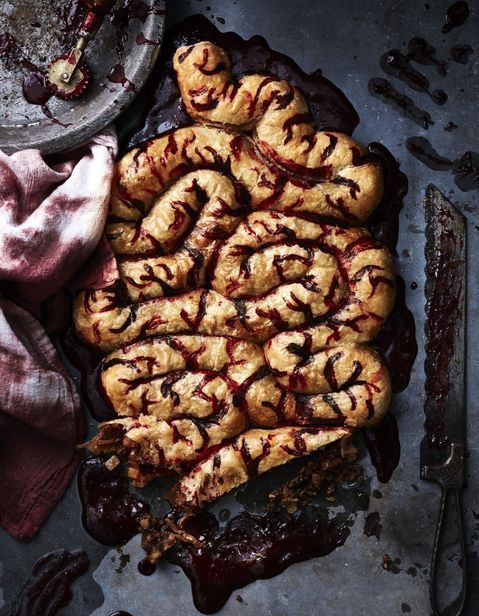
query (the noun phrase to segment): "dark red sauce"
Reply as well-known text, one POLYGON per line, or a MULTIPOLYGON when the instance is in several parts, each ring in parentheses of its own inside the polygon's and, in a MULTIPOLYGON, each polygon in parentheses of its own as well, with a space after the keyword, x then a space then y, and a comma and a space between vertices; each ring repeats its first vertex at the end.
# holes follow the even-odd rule
POLYGON ((279 574, 292 564, 314 557, 325 556, 344 544, 350 533, 349 528, 335 519, 328 520, 328 511, 319 507, 308 507, 297 515, 285 513, 271 513, 261 516, 243 512, 228 521, 225 527, 220 527, 216 517, 204 510, 186 521, 183 528, 201 541, 202 547, 197 547, 188 543, 178 543, 166 553, 166 558, 170 563, 180 566, 190 580, 196 608, 203 613, 214 613, 224 605, 232 592, 258 579, 267 579, 279 574))
POLYGON ((470 12, 468 3, 463 0, 459 0, 447 8, 445 15, 445 22, 443 26, 441 31, 444 33, 448 33, 454 28, 459 26, 463 24, 469 15, 470 12))
POLYGON ((432 169, 442 171, 446 171, 451 169, 453 161, 443 157, 437 152, 426 138, 422 137, 411 137, 406 140, 406 147, 411 154, 432 169))
POLYGON ((22 85, 23 96, 30 104, 43 105, 51 98, 52 94, 48 88, 45 76, 42 72, 37 71, 28 74, 24 79, 22 85))
POLYGON ((461 300, 466 293, 461 275, 462 262, 465 249, 462 243, 466 239, 455 235, 449 209, 437 205, 433 212, 439 229, 430 235, 427 232, 425 249, 426 265, 426 275, 431 284, 426 287, 426 311, 427 315, 426 332, 426 360, 424 365, 426 376, 424 409, 426 416, 425 426, 428 444, 433 447, 443 447, 448 439, 445 422, 447 408, 445 401, 454 384, 455 372, 455 342, 459 332, 459 325, 465 317, 463 313, 461 300), (435 247, 440 244, 440 251, 435 247))
POLYGON ((444 91, 440 90, 431 91, 429 81, 426 76, 418 71, 412 66, 411 62, 426 64, 435 64, 439 73, 443 75, 446 73, 446 64, 439 61, 435 55, 435 48, 428 44, 424 39, 418 37, 410 40, 408 54, 403 54, 399 49, 391 49, 382 56, 380 62, 381 66, 385 73, 401 80, 411 88, 417 91, 427 93, 437 104, 441 105, 445 103, 447 99, 447 95, 444 91))
POLYGON ((386 483, 391 477, 393 472, 399 463, 400 455, 400 444, 397 423, 394 415, 388 413, 380 423, 375 427, 363 430, 363 437, 369 453, 372 462, 376 470, 379 481, 386 483))
POLYGON ((91 458, 82 462, 78 475, 78 486, 82 509, 82 522, 85 529, 94 539, 105 545, 122 545, 137 533, 139 528, 138 521, 139 516, 148 513, 150 509, 148 504, 134 494, 130 493, 128 480, 120 466, 110 472, 104 465, 104 460, 100 458, 91 458))
POLYGON ((415 335, 415 324, 413 316, 407 307, 405 300, 405 286, 404 281, 399 275, 396 279, 397 293, 396 303, 391 314, 381 329, 373 343, 374 348, 381 352, 390 369, 393 392, 403 391, 408 385, 412 368, 417 354, 417 343, 415 335))
POLYGON ((464 192, 479 189, 479 153, 472 151, 467 151, 459 158, 453 161, 440 155, 426 138, 422 137, 411 137, 406 142, 406 147, 410 153, 423 163, 434 170, 451 171, 456 185, 464 192))
POLYGON ((125 77, 125 72, 123 64, 117 63, 112 67, 107 76, 107 78, 110 82, 120 84, 128 91, 136 91, 135 84, 125 77))
POLYGON ((103 357, 100 353, 85 346, 76 339, 71 329, 69 329, 61 336, 60 341, 61 347, 70 363, 81 372, 80 386, 82 397, 90 413, 95 420, 101 422, 110 420, 116 418, 117 415, 102 395, 101 386, 99 382, 99 365, 103 357))
POLYGON ((69 603, 72 596, 70 588, 75 579, 87 572, 90 563, 87 554, 81 550, 58 550, 44 555, 34 564, 31 577, 25 583, 10 613, 16 616, 52 616, 69 603))
POLYGON ((454 61, 463 65, 467 65, 469 60, 470 55, 474 53, 473 48, 469 45, 456 45, 451 48, 451 56, 454 61))
POLYGON ((377 98, 386 104, 391 106, 400 114, 426 129, 433 125, 434 123, 429 113, 422 109, 418 108, 412 99, 406 95, 398 91, 388 80, 381 78, 374 78, 369 81, 368 86, 369 92, 373 97, 377 98))

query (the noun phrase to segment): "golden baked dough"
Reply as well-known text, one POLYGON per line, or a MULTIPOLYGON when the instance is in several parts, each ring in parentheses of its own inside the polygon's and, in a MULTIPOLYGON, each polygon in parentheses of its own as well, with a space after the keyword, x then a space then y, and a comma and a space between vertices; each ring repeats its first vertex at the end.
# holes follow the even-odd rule
POLYGON ((375 425, 387 411, 391 394, 390 376, 382 358, 368 346, 391 311, 395 298, 395 280, 391 256, 363 227, 347 226, 365 221, 380 201, 383 188, 381 167, 349 136, 331 131, 316 131, 301 93, 285 81, 253 74, 233 83, 227 52, 206 41, 176 51, 174 65, 186 110, 198 124, 170 132, 130 152, 118 163, 106 233, 119 262, 120 280, 106 289, 87 289, 74 300, 74 321, 78 336, 88 344, 107 353, 100 372, 104 394, 121 418, 99 425, 99 433, 89 444, 91 451, 115 453, 128 462, 130 477, 141 486, 154 476, 171 470, 184 475, 171 495, 174 502, 196 505, 215 498, 253 476, 350 434, 351 428, 375 425))

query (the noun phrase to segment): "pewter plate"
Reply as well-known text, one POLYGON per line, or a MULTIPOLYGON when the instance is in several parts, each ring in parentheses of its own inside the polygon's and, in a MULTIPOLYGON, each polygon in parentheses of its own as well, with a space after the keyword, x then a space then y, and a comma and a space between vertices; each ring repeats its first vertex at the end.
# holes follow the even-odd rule
POLYGON ((65 31, 75 13, 80 0, 38 0, 26 2, 22 0, 0 0, 0 149, 8 153, 31 147, 38 148, 47 154, 74 147, 116 119, 138 94, 156 61, 164 30, 165 0, 147 0, 133 5, 137 7, 127 18, 130 0, 117 0, 112 17, 107 17, 96 38, 87 49, 85 56, 92 76, 87 91, 77 100, 65 101, 53 97, 43 106, 28 103, 22 93, 23 80, 30 71, 25 60, 43 70, 52 58, 68 50, 70 44, 75 37, 65 31))

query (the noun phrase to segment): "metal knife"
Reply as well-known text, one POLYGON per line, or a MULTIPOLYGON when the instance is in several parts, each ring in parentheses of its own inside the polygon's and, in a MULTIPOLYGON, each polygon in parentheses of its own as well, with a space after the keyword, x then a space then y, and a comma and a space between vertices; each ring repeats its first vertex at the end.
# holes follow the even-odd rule
POLYGON ((431 562, 430 585, 430 600, 435 615, 459 616, 463 611, 466 595, 466 555, 460 494, 464 481, 465 454, 466 448, 465 397, 466 259, 466 219, 442 194, 434 185, 428 185, 424 202, 426 219, 426 288, 426 350, 425 371, 426 375, 425 392, 426 436, 422 439, 420 462, 422 479, 439 482, 442 490, 441 503, 431 562), (462 584, 460 594, 447 609, 441 612, 439 606, 438 569, 441 556, 440 541, 447 524, 454 523, 447 513, 455 511, 456 531, 460 548, 462 584))

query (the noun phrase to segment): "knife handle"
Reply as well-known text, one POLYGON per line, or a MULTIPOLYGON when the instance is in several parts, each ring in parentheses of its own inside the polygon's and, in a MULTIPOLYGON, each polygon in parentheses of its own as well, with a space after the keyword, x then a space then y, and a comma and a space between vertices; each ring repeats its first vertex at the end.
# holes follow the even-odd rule
POLYGON ((443 485, 439 517, 432 554, 431 567, 430 590, 430 599, 433 610, 434 616, 460 616, 463 611, 465 602, 467 581, 466 551, 462 515, 462 511, 460 495, 460 488, 443 485), (438 566, 442 551, 440 549, 440 541, 446 524, 450 523, 450 516, 446 516, 447 510, 451 511, 453 510, 456 516, 456 528, 460 546, 460 551, 462 578, 461 592, 451 605, 445 610, 441 612, 438 606, 438 566), (452 498, 453 508, 447 508, 448 502, 452 498))

